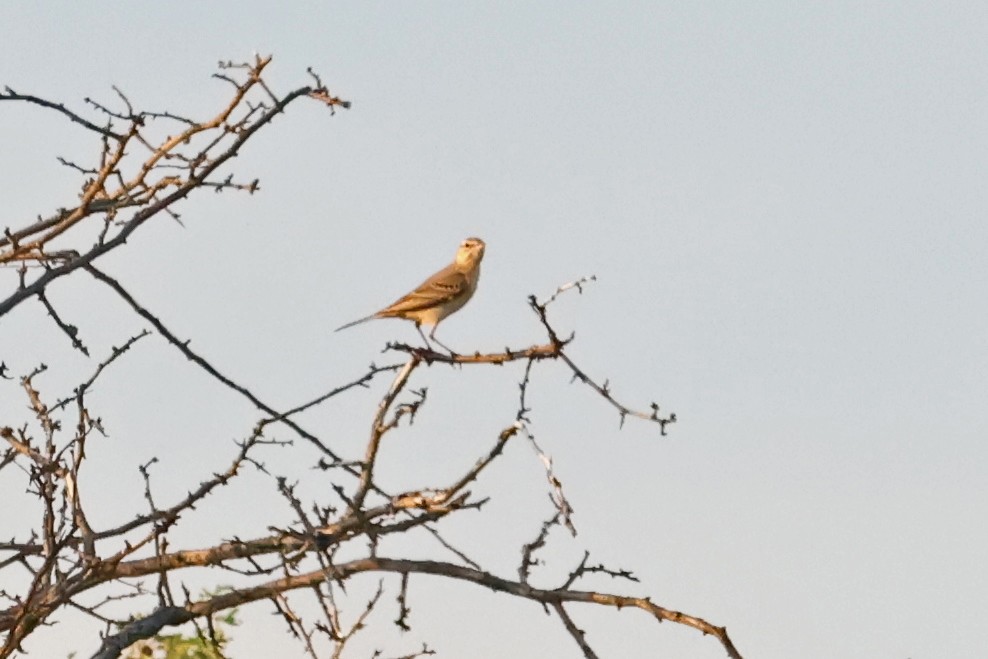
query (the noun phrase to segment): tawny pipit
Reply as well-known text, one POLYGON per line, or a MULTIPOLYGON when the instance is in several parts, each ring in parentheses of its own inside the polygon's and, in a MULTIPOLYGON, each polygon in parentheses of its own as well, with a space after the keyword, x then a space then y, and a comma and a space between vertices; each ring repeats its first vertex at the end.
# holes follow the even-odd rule
POLYGON ((459 247, 453 262, 427 279, 414 290, 380 311, 337 328, 338 331, 369 320, 381 318, 400 318, 413 321, 426 344, 431 349, 428 338, 432 339, 446 350, 453 352, 434 336, 439 323, 445 318, 463 307, 475 292, 480 274, 480 267, 485 251, 485 242, 476 237, 464 240, 459 247), (423 324, 434 326, 427 339, 421 328, 423 324))

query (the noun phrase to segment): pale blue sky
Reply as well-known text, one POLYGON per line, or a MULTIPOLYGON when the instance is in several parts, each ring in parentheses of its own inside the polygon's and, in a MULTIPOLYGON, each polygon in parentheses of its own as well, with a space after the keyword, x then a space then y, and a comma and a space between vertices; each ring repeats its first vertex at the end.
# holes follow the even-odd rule
MULTIPOLYGON (((654 399, 681 418, 664 439, 649 425, 629 422, 620 433, 612 410, 550 366, 535 377, 533 428, 573 499, 579 537, 554 536, 543 584, 551 585, 589 549, 594 560, 635 571, 641 585, 589 581, 588 586, 642 595, 726 627, 746 658, 975 658, 988 652, 981 629, 988 604, 988 422, 983 411, 988 393, 988 185, 988 6, 981 3, 445 3, 100 3, 0 5, 0 84, 83 107, 83 96, 110 100, 116 84, 140 107, 190 113, 215 110, 227 89, 209 78, 216 61, 272 53, 271 80, 282 92, 305 83, 308 65, 354 107, 331 118, 315 103, 297 104, 245 150, 234 170, 262 180, 255 197, 205 194, 182 205, 185 230, 162 217, 101 263, 222 370, 281 407, 296 404, 361 373, 388 339, 414 340, 412 326, 382 320, 334 335, 330 329, 381 307, 447 261, 461 238, 479 234, 489 245, 479 292, 468 308, 441 327, 443 340, 465 350, 515 347, 543 339, 524 298, 591 272, 600 282, 557 305, 558 326, 578 332, 573 356, 631 404, 654 399)), ((199 482, 189 463, 221 469, 258 415, 154 337, 114 370, 94 397, 112 437, 93 471, 105 526, 143 505, 137 463, 158 455, 159 497, 179 496, 199 482)), ((380 473, 393 489, 439 484, 481 455, 513 416, 519 369, 433 369, 418 376, 431 398, 414 428, 395 439, 380 473)), ((577 647, 540 608, 475 589, 421 580, 413 584, 413 632, 397 638, 382 611, 374 640, 397 655, 427 641, 445 657, 577 657, 577 647)), ((71 201, 79 182, 54 159, 93 154, 92 140, 50 112, 0 104, 4 226, 16 226, 71 201)), ((488 514, 456 521, 450 535, 503 576, 515 576, 521 543, 533 538, 548 510, 541 472, 531 451, 519 442, 476 491, 494 497, 488 514)), ((601 657, 723 657, 716 641, 636 613, 572 609, 601 657)), ((0 356, 19 374, 41 361, 60 366, 47 383, 74 383, 92 370, 32 303, 0 321, 0 356)), ((142 327, 113 297, 79 276, 49 293, 99 356, 142 327)), ((257 535, 291 517, 265 479, 248 475, 215 499, 225 534, 257 535)), ((382 383, 304 418, 344 453, 359 450, 382 383)), ((233 656, 299 656, 266 604, 244 613, 233 656)), ((27 645, 33 656, 88 655, 97 645, 94 633, 75 637, 80 619, 71 616, 27 645)), ((270 452, 270 469, 312 479, 310 451, 270 452)), ((201 545, 218 521, 206 510, 177 531, 172 544, 201 545)), ((0 414, 24 419, 23 402, 3 396, 0 414)), ((18 528, 5 511, 0 538, 18 528)), ((228 578, 190 579, 193 589, 228 578)), ((426 541, 408 551, 436 554, 426 541)), ((0 271, 5 291, 15 273, 0 271)))

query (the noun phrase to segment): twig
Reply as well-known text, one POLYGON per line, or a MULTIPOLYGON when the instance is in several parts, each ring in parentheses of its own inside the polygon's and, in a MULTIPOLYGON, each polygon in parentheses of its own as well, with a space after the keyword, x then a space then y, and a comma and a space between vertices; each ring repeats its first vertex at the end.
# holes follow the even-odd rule
POLYGON ((259 409, 284 423, 335 461, 342 462, 341 458, 313 435, 309 433, 292 421, 263 402, 245 387, 236 383, 223 375, 207 361, 190 349, 187 342, 181 341, 163 325, 161 321, 140 304, 115 280, 89 264, 83 266, 91 275, 109 286, 122 298, 142 317, 153 325, 157 331, 190 360, 196 364, 221 383, 244 396, 259 409))
POLYGON ((361 473, 359 486, 352 499, 351 509, 355 512, 359 511, 371 486, 374 467, 381 440, 385 434, 393 425, 387 426, 384 421, 386 414, 395 400, 406 384, 413 371, 421 362, 421 358, 417 355, 413 354, 396 376, 387 393, 382 399, 378 407, 378 411, 372 422, 370 439, 368 443, 361 473))
POLYGON ((4 93, 0 93, 0 101, 9 100, 17 100, 24 101, 55 110, 67 117, 73 122, 83 126, 89 130, 93 131, 105 136, 120 140, 123 136, 114 132, 108 128, 102 128, 83 118, 67 109, 63 104, 55 103, 32 95, 18 94, 8 86, 4 88, 4 93))
POLYGON ((43 291, 38 293, 38 298, 46 308, 50 317, 54 320, 57 326, 70 338, 73 347, 81 352, 89 358, 89 351, 79 338, 78 328, 74 325, 66 324, 61 318, 43 291))
POLYGON ((559 616, 568 632, 578 644, 586 659, 598 659, 598 657, 587 643, 584 632, 575 625, 563 606, 562 602, 555 602, 551 605, 559 616))
POLYGON ((122 355, 129 350, 131 346, 139 340, 150 335, 149 331, 145 329, 138 334, 129 338, 121 347, 113 347, 110 356, 102 362, 99 365, 91 377, 76 388, 72 395, 61 400, 52 407, 52 411, 56 411, 64 408, 67 404, 88 392, 97 379, 107 367, 122 355))
POLYGON ((538 535, 532 542, 523 545, 522 550, 522 560, 518 570, 520 583, 527 583, 530 575, 531 568, 539 563, 532 558, 534 552, 545 546, 549 532, 553 526, 559 524, 560 516, 558 512, 549 519, 544 522, 538 535))

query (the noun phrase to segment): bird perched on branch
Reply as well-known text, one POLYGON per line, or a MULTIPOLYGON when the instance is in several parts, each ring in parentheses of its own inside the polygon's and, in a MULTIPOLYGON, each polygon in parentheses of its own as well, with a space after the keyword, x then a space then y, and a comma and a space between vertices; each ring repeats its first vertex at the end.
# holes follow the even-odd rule
POLYGON ((473 237, 463 241, 459 247, 453 262, 427 279, 414 290, 378 312, 339 327, 337 331, 371 320, 381 318, 399 318, 413 321, 426 344, 430 348, 429 337, 448 351, 453 352, 435 337, 435 331, 441 321, 464 306, 475 293, 480 274, 480 267, 485 251, 485 244, 483 240, 473 237), (423 324, 434 326, 427 338, 420 328, 423 324))

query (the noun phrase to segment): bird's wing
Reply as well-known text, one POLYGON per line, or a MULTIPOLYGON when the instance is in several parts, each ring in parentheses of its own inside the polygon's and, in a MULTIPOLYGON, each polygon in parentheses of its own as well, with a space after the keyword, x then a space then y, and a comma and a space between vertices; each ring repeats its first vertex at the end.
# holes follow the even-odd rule
POLYGON ((452 264, 430 277, 414 290, 374 315, 379 317, 400 316, 410 312, 420 311, 444 304, 458 297, 468 291, 469 283, 466 275, 452 264))

